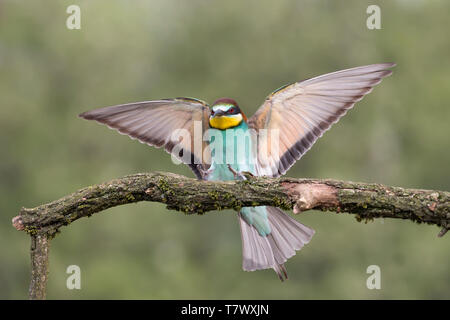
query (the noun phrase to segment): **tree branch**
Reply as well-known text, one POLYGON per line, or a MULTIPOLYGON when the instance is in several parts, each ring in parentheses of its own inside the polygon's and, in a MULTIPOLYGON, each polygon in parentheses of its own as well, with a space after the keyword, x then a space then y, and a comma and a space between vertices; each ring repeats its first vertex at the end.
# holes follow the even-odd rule
POLYGON ((33 300, 37 299, 41 300, 46 298, 46 287, 48 276, 48 263, 49 249, 50 241, 47 235, 42 234, 31 235, 31 279, 29 291, 29 298, 33 300))
POLYGON ((286 210, 293 209, 295 213, 313 209, 324 211, 344 212, 355 214, 358 220, 370 220, 374 218, 389 218, 408 219, 413 221, 434 224, 446 230, 450 227, 450 193, 445 191, 410 189, 391 187, 376 184, 331 180, 283 178, 275 179, 251 177, 244 181, 214 182, 201 181, 174 174, 157 172, 131 175, 105 183, 84 188, 60 199, 31 209, 22 208, 19 215, 13 219, 13 224, 16 229, 25 231, 32 235, 43 234, 53 237, 61 227, 69 224, 78 219, 115 206, 142 201, 153 201, 167 204, 167 208, 182 211, 188 214, 197 213, 201 214, 212 210, 231 209, 239 210, 241 207, 265 205, 279 207, 286 210))
POLYGON ((278 179, 259 178, 247 176, 247 180, 241 181, 213 182, 201 181, 170 173, 147 173, 132 175, 82 189, 53 202, 30 209, 22 208, 18 216, 13 218, 12 223, 17 230, 23 230, 31 235, 31 262, 32 268, 29 299, 45 299, 48 274, 48 260, 50 239, 54 237, 62 226, 66 226, 76 220, 115 206, 142 201, 151 201, 165 203, 167 208, 182 211, 188 214, 197 213, 201 214, 212 210, 231 209, 238 210, 245 206, 256 206, 265 205, 279 207, 283 209, 293 209, 295 214, 312 209, 324 211, 344 212, 355 214, 358 221, 376 218, 387 218, 408 219, 415 222, 433 224, 442 228, 438 236, 443 236, 450 227, 450 193, 445 191, 409 189, 372 184, 330 180, 282 178, 278 179))

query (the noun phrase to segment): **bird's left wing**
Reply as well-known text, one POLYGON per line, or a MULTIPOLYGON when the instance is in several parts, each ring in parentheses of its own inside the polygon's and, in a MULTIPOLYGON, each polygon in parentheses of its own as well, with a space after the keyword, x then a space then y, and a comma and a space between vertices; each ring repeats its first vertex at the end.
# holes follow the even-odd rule
POLYGON ((133 138, 156 148, 164 147, 166 151, 190 167, 198 178, 202 179, 202 174, 210 162, 209 153, 204 151, 207 145, 203 139, 203 134, 209 127, 208 119, 210 113, 208 105, 200 100, 189 98, 178 98, 174 99, 166 99, 133 103, 101 108, 79 114, 83 119, 94 120, 133 138))
POLYGON ((253 129, 256 134, 257 144, 257 174, 263 176, 279 176, 285 173, 301 156, 307 152, 318 138, 344 115, 358 101, 371 92, 374 86, 380 83, 383 78, 392 74, 391 68, 396 65, 392 63, 384 63, 353 68, 327 74, 289 85, 281 88, 269 95, 263 104, 248 121, 249 127, 253 129))

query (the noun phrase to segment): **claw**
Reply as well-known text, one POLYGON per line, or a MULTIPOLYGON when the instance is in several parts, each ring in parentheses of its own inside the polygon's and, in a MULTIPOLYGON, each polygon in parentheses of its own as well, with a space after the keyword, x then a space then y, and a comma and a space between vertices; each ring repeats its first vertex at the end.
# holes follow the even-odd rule
POLYGON ((240 180, 247 180, 246 176, 242 173, 244 172, 239 172, 233 169, 230 164, 227 164, 228 168, 233 174, 235 178, 240 178, 240 180))
POLYGON ((252 173, 248 171, 241 171, 240 174, 244 176, 247 180, 255 177, 256 176, 252 173))
POLYGON ((214 171, 213 168, 210 167, 209 169, 205 169, 201 166, 198 166, 198 169, 202 175, 203 178, 206 178, 207 177, 214 171))

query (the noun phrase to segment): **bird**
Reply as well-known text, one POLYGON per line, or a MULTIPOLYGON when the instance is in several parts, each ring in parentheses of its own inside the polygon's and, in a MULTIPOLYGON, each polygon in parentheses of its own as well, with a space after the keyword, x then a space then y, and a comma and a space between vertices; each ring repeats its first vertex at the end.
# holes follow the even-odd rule
MULTIPOLYGON (((305 154, 320 137, 350 109, 386 77, 391 75, 395 63, 378 63, 332 72, 281 87, 268 95, 252 117, 248 118, 234 99, 221 97, 211 105, 201 100, 186 97, 145 101, 100 108, 81 113, 80 117, 89 120, 94 120, 143 143, 159 148, 164 148, 176 160, 189 166, 198 179, 209 181, 225 181, 246 179, 248 173, 255 176, 278 177, 285 174, 291 166, 305 154)), ((313 229, 301 223, 278 208, 269 206, 242 207, 237 214, 240 227, 242 243, 242 268, 246 271, 273 269, 281 281, 289 278, 284 264, 309 242, 315 233, 313 229)))

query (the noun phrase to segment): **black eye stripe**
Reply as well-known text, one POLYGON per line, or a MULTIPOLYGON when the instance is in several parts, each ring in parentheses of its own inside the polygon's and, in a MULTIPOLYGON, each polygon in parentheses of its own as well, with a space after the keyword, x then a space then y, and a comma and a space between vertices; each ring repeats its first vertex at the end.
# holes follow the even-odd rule
POLYGON ((240 109, 237 107, 233 107, 231 108, 227 111, 231 114, 238 114, 240 113, 240 109))
POLYGON ((223 113, 221 114, 226 114, 231 115, 240 114, 241 112, 239 107, 236 106, 232 106, 227 109, 229 110, 224 111, 220 109, 219 109, 215 111, 211 108, 210 115, 214 115, 219 112, 223 113))

